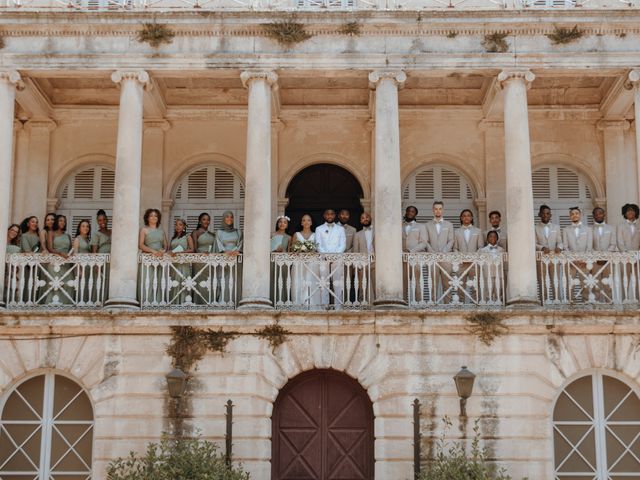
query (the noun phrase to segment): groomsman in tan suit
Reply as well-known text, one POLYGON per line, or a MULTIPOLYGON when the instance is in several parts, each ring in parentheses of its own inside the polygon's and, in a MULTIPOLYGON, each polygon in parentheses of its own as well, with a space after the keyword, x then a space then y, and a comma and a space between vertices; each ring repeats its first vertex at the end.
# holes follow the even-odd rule
MULTIPOLYGON (((363 212, 360 217, 360 223, 363 228, 354 235, 353 248, 352 253, 366 254, 370 255, 374 255, 374 231, 372 225, 371 215, 367 212, 363 212)), ((360 301, 367 298, 371 302, 371 295, 365 296, 362 286, 364 278, 366 278, 360 271, 358 274, 358 294, 357 299, 360 301)), ((368 279, 367 292, 375 292, 374 283, 375 262, 370 265, 370 278, 368 279)))
POLYGON ((617 226, 617 236, 618 248, 621 252, 634 251, 640 250, 640 225, 638 224, 639 208, 637 204, 625 204, 622 208, 622 214, 625 220, 617 226))
MULTIPOLYGON (((408 206, 405 211, 404 221, 402 229, 403 252, 412 253, 420 253, 426 250, 428 243, 427 231, 424 225, 417 223, 416 218, 419 210, 414 206, 408 206)), ((423 293, 420 288, 420 275, 422 275, 420 267, 418 265, 410 271, 405 269, 404 281, 405 289, 409 295, 409 303, 413 300, 419 301, 423 301, 423 293), (410 280, 415 282, 415 289, 411 292, 408 287, 409 279, 406 277, 411 277, 410 280)))
POLYGON ((576 206, 569 209, 569 213, 572 224, 564 228, 562 234, 562 239, 564 247, 567 251, 576 252, 583 252, 581 253, 592 251, 593 245, 593 238, 592 230, 587 226, 582 224, 582 214, 580 208, 576 206))
POLYGON ((339 213, 338 218, 341 226, 345 229, 346 239, 346 248, 345 253, 350 253, 353 249, 353 245, 354 237, 356 233, 356 229, 348 223, 350 219, 350 212, 346 209, 342 209, 339 213))
MULTIPOLYGON (((453 251, 454 241, 454 228, 452 223, 443 219, 444 207, 443 201, 435 201, 432 207, 433 219, 426 223, 426 227, 428 240, 427 247, 427 251, 431 253, 448 253, 453 251)), ((449 276, 451 272, 451 264, 447 262, 439 265, 444 272, 437 268, 434 279, 434 283, 432 291, 435 298, 439 298, 437 291, 439 283, 444 294, 449 288, 449 276)), ((443 295, 442 300, 446 303, 450 302, 451 295, 451 291, 443 295)))
POLYGON ((617 236, 614 227, 605 223, 605 210, 597 206, 593 211, 594 224, 592 229, 593 245, 593 250, 603 252, 613 252, 617 250, 617 236))
POLYGON ((460 217, 461 227, 455 230, 454 235, 454 251, 464 253, 475 253, 485 245, 481 233, 480 229, 473 225, 473 214, 470 210, 466 209, 461 212, 460 217))
POLYGON ((551 253, 560 253, 563 249, 560 227, 551 222, 551 211, 550 207, 546 205, 541 205, 539 211, 540 223, 536 225, 535 229, 536 241, 536 250, 541 251, 546 254, 551 253))
POLYGON ((498 245, 507 251, 507 232, 501 226, 501 213, 496 210, 489 212, 489 220, 491 227, 485 233, 485 237, 491 231, 495 231, 498 235, 498 245))

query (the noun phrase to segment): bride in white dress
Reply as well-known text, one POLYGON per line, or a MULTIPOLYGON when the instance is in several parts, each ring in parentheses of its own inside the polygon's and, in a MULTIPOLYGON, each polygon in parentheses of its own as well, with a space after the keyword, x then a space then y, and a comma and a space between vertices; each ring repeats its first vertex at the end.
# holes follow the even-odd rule
MULTIPOLYGON (((292 286, 291 284, 293 304, 302 305, 312 309, 321 307, 321 292, 318 279, 320 278, 320 265, 316 260, 316 253, 299 253, 299 255, 304 256, 302 262, 295 262, 292 268, 292 286)), ((313 223, 311 215, 305 214, 301 220, 301 231, 296 232, 291 240, 291 251, 294 244, 306 242, 316 243, 314 232, 311 229, 313 223)))

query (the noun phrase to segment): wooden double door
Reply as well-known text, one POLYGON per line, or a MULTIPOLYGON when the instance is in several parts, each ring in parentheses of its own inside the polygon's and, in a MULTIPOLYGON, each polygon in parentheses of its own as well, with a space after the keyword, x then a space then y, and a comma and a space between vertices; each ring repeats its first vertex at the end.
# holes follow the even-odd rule
POLYGON ((372 405, 365 390, 353 378, 334 370, 312 370, 295 377, 281 391, 274 405, 272 421, 272 480, 372 480, 374 475, 374 455, 373 412, 372 405))

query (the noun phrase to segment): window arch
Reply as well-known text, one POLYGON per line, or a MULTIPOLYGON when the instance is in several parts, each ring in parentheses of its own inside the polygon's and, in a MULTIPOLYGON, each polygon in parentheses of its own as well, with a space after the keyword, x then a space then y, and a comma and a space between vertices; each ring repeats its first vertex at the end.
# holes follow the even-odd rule
POLYGON ((213 165, 201 167, 187 174, 178 183, 173 196, 174 200, 172 218, 184 218, 191 229, 195 228, 199 214, 207 211, 212 217, 212 229, 219 228, 223 213, 228 210, 232 211, 236 220, 236 227, 244 229, 244 199, 245 195, 244 186, 240 178, 234 173, 224 168, 213 165))
POLYGON ((440 166, 429 166, 420 169, 409 177, 403 188, 403 210, 410 205, 416 206, 419 211, 418 222, 427 222, 431 217, 432 205, 434 200, 442 200, 445 204, 444 218, 453 223, 456 227, 460 226, 459 215, 463 209, 470 209, 474 214, 475 224, 479 223, 477 212, 473 203, 474 195, 470 182, 463 176, 451 168, 440 166))
POLYGON ((82 219, 89 219, 92 223, 92 228, 97 229, 95 218, 97 210, 102 209, 111 217, 115 187, 115 172, 111 167, 103 166, 93 166, 84 169, 74 174, 62 184, 59 195, 61 201, 58 212, 67 216, 68 232, 73 236, 78 225, 82 219))
POLYGON ((554 457, 555 479, 560 480, 566 479, 613 480, 627 478, 640 478, 640 420, 640 398, 634 389, 619 379, 598 372, 578 379, 567 385, 556 401, 553 414, 554 457))
POLYGON ((52 373, 47 373, 29 378, 16 386, 6 399, 1 411, 0 422, 0 478, 6 479, 53 480, 71 479, 86 480, 91 478, 92 451, 94 423, 93 410, 89 397, 81 386, 64 376, 52 373))
POLYGON ((566 227, 570 222, 568 209, 576 205, 582 209, 584 218, 592 221, 592 211, 595 206, 592 195, 593 189, 588 179, 582 174, 572 169, 561 166, 545 166, 534 170, 532 176, 535 216, 537 218, 538 209, 541 204, 548 204, 552 210, 552 222, 566 227))

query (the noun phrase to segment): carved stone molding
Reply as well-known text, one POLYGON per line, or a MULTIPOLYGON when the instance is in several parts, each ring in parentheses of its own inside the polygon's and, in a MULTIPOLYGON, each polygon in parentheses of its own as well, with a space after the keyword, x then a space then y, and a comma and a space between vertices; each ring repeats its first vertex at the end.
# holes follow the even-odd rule
POLYGON ((531 70, 524 68, 511 68, 509 69, 505 69, 500 72, 497 78, 500 88, 504 89, 506 83, 510 81, 523 81, 528 89, 531 85, 535 78, 535 76, 531 70))
POLYGON ((246 70, 241 73, 240 77, 243 85, 246 88, 248 88, 250 82, 256 80, 262 79, 266 81, 269 85, 273 87, 277 87, 277 83, 278 77, 275 71, 271 70, 246 70))
POLYGON ((24 129, 30 132, 37 129, 46 129, 50 133, 54 131, 58 126, 56 122, 50 119, 31 119, 24 123, 24 129))
POLYGON ((145 118, 144 123, 144 131, 156 129, 159 129, 165 132, 171 129, 172 125, 169 121, 162 119, 152 119, 146 120, 145 118))
POLYGON ((146 89, 151 88, 150 75, 144 70, 118 70, 113 72, 111 76, 111 80, 115 83, 120 85, 123 81, 128 80, 132 80, 137 81, 146 89))
POLYGON ((602 131, 607 130, 619 130, 624 131, 629 130, 630 124, 627 120, 621 119, 603 119, 598 121, 596 125, 598 129, 602 131))
POLYGON ((21 76, 17 70, 2 69, 0 72, 0 82, 12 84, 14 85, 16 89, 20 90, 24 89, 24 85, 22 81, 21 76))
POLYGON ((405 72, 401 70, 377 70, 370 72, 368 77, 369 81, 369 85, 371 89, 377 88, 379 82, 383 79, 387 78, 392 79, 399 89, 403 87, 407 77, 405 72))

